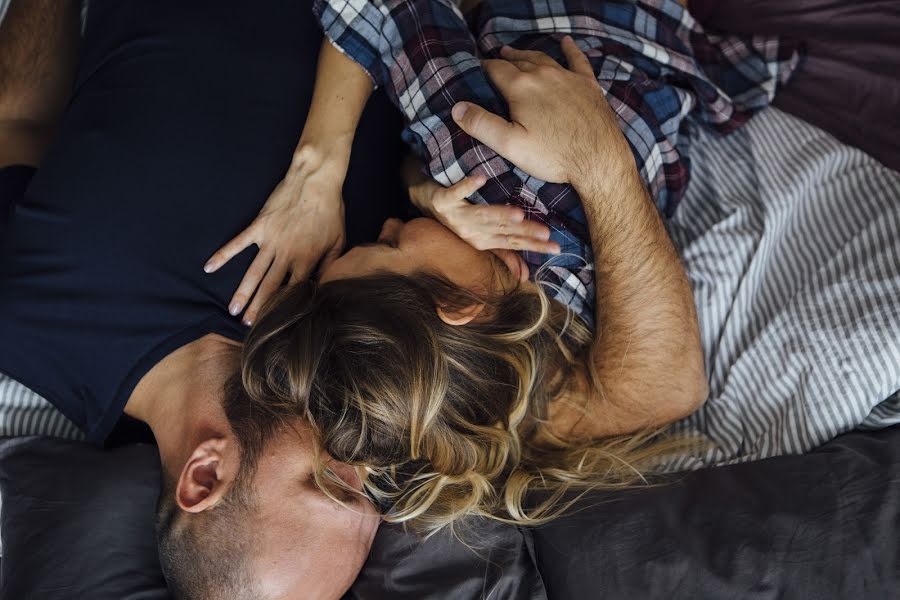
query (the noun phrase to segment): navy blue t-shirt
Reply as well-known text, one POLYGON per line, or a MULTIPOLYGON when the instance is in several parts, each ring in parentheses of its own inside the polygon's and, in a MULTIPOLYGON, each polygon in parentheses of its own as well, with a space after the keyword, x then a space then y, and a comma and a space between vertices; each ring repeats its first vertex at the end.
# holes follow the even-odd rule
MULTIPOLYGON (((136 384, 156 364, 174 350, 211 332, 239 340, 246 332, 225 308, 256 251, 250 248, 213 275, 201 270, 210 255, 250 223, 286 170, 303 126, 311 97, 320 35, 307 2, 269 0, 241 8, 209 1, 179 2, 92 0, 76 86, 55 141, 36 172, 20 166, 0 170, 0 215, 9 215, 0 240, 0 370, 42 395, 85 431, 90 440, 101 443, 115 425, 136 384)), ((393 141, 400 122, 384 102, 371 108, 359 135, 345 191, 349 216, 354 195, 372 205, 371 191, 396 186, 400 158, 393 141)), ((381 216, 368 216, 367 228, 377 232, 381 216)))

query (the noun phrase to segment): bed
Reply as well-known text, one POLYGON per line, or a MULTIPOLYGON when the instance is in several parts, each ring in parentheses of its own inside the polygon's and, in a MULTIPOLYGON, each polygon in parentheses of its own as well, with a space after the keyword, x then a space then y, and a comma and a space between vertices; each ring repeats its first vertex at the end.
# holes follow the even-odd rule
MULTIPOLYGON (((465 544, 443 535, 423 541, 397 527, 381 528, 368 563, 348 596, 357 599, 454 598, 552 599, 561 598, 888 598, 900 584, 900 393, 900 211, 900 175, 896 171, 896 136, 872 135, 879 114, 886 132, 897 127, 896 104, 888 119, 878 103, 895 92, 892 84, 860 96, 868 117, 856 129, 832 128, 840 140, 812 124, 775 108, 766 110, 731 137, 720 138, 696 129, 685 133, 693 168, 692 184, 670 231, 685 258, 697 302, 712 394, 704 409, 673 427, 705 439, 708 444, 669 462, 667 485, 585 498, 570 516, 537 530, 471 522, 465 544), (866 145, 867 154, 847 144, 866 145)), ((125 437, 104 452, 78 442, 79 433, 38 396, 0 377, 0 471, 3 598, 168 598, 156 561, 152 530, 159 471, 155 447, 125 437)), ((715 23, 742 14, 742 26, 790 34, 788 3, 822 15, 827 2, 726 2, 698 5, 698 15, 715 23)), ((864 26, 874 30, 900 15, 891 3, 859 2, 873 8, 864 26)), ((842 116, 819 104, 806 115, 787 98, 787 107, 822 126, 842 116)), ((810 64, 831 59, 813 43, 805 60, 810 64)), ((792 91, 798 98, 812 87, 792 91)))

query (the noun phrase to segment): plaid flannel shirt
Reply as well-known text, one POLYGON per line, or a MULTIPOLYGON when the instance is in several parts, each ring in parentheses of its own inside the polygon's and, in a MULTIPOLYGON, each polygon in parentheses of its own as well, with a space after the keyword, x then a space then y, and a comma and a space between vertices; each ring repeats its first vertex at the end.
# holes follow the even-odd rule
POLYGON ((601 1, 597 0, 484 0, 464 16, 451 0, 315 0, 314 11, 327 37, 337 48, 358 62, 406 116, 407 126, 403 135, 435 180, 447 187, 470 174, 483 174, 490 180, 470 201, 478 203, 516 204, 551 228, 551 239, 560 243, 563 255, 554 257, 524 252, 532 276, 545 286, 552 297, 568 306, 589 324, 594 324, 594 271, 589 232, 580 199, 570 186, 544 182, 528 175, 463 132, 449 115, 454 104, 465 99, 508 118, 508 108, 480 65, 480 57, 498 57, 502 45, 542 51, 564 64, 559 41, 568 33, 588 57, 634 155, 638 169, 659 211, 671 217, 688 184, 689 162, 678 142, 683 121, 690 118, 724 134, 734 130, 771 101, 778 86, 786 81, 799 61, 795 47, 770 36, 743 37, 706 32, 676 0, 601 1))

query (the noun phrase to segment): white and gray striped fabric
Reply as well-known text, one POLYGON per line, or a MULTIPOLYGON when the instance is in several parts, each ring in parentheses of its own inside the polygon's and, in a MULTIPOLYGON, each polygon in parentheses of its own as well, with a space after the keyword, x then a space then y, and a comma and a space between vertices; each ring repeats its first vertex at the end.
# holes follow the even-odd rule
POLYGON ((79 428, 39 395, 23 385, 0 373, 0 437, 36 435, 44 435, 75 440, 83 439, 84 435, 79 428))
MULTIPOLYGON (((667 464, 668 469, 688 469, 804 452, 856 427, 878 428, 900 423, 900 395, 884 400, 900 389, 900 212, 900 174, 887 169, 863 153, 842 144, 815 127, 770 108, 735 133, 722 139, 699 129, 690 136, 694 178, 670 230, 683 255, 696 298, 711 394, 701 411, 675 425, 675 430, 692 432, 708 440, 710 448, 667 464)), ((0 435, 43 434, 77 438, 79 431, 35 393, 0 375, 0 435)))
POLYGON ((692 183, 670 229, 685 261, 695 296, 711 394, 703 409, 675 425, 674 430, 695 433, 711 444, 708 450, 671 462, 668 469, 681 470, 805 452, 853 428, 881 428, 900 422, 900 323, 900 176, 858 150, 843 145, 819 129, 772 108, 724 139, 699 130, 691 133, 692 183))

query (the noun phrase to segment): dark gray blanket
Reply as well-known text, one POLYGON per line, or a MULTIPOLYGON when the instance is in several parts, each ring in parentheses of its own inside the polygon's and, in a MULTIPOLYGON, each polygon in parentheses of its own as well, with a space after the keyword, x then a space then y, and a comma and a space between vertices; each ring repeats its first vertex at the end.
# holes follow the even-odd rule
POLYGON ((777 96, 773 105, 827 131, 845 143, 858 147, 891 168, 900 171, 900 77, 900 2, 892 0, 689 0, 690 11, 707 28, 735 33, 754 34, 773 34, 803 41, 807 47, 804 62, 791 81, 777 96))

